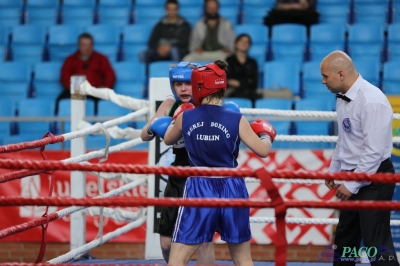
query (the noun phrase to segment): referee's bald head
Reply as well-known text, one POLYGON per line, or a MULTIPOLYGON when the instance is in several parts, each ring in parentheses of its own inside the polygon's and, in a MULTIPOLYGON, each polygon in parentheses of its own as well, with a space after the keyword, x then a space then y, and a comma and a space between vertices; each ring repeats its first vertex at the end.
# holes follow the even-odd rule
POLYGON ((321 65, 326 64, 325 66, 329 68, 332 71, 336 71, 334 72, 340 71, 344 71, 349 73, 350 74, 352 72, 356 72, 354 64, 352 60, 345 52, 338 50, 336 50, 327 55, 322 61, 321 65))

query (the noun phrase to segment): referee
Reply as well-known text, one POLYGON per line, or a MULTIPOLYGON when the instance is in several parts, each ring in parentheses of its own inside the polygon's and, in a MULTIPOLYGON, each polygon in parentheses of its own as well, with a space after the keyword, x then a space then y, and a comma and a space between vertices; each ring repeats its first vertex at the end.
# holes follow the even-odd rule
MULTIPOLYGON (((342 51, 333 51, 322 60, 320 68, 322 76, 322 82, 332 93, 336 93, 337 99, 336 105, 338 128, 338 139, 328 172, 349 171, 371 173, 381 172, 394 173, 394 169, 390 159, 392 147, 392 108, 387 98, 380 89, 374 86, 364 79, 356 70, 350 57, 342 51)), ((363 211, 346 211, 340 211, 339 221, 336 231, 335 242, 336 248, 335 252, 341 256, 332 265, 355 265, 357 257, 361 255, 360 248, 364 250, 372 248, 368 255, 372 265, 399 266, 393 243, 390 227, 390 211, 367 210, 363 211), (363 239, 363 247, 360 246, 363 239)), ((350 200, 370 200, 377 201, 382 200, 391 201, 394 191, 395 185, 372 182, 345 181, 343 185, 336 185, 334 181, 325 180, 325 184, 330 189, 338 188, 335 194, 337 198, 343 201, 350 200)))

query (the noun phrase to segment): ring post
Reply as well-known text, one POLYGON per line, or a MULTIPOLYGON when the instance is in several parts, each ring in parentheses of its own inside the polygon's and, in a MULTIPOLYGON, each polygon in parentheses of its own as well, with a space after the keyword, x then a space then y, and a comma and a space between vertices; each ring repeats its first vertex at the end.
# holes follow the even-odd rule
MULTIPOLYGON (((75 131, 78 130, 78 124, 80 121, 85 119, 86 113, 86 105, 85 107, 86 96, 80 94, 80 85, 86 80, 86 76, 71 76, 71 84, 70 88, 71 96, 71 131, 75 131)), ((71 214, 70 221, 70 248, 71 250, 84 245, 86 242, 86 220, 85 213, 81 211, 71 214)), ((82 198, 86 197, 86 176, 85 172, 77 171, 71 171, 70 184, 71 182, 71 198, 82 198)), ((71 157, 75 157, 86 153, 86 137, 71 139, 71 157)))

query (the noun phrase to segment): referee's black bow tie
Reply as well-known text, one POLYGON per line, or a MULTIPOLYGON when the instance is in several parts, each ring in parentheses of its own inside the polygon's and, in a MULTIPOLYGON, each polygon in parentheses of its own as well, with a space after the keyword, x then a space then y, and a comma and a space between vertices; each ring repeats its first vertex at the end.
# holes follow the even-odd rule
POLYGON ((346 101, 349 102, 351 101, 351 99, 344 95, 340 94, 336 94, 336 98, 341 98, 341 99, 346 101))

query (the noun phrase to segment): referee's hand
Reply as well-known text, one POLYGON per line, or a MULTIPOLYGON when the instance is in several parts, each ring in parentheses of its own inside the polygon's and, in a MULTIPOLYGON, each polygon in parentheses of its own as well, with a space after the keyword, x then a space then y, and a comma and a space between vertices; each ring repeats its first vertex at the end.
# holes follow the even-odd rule
POLYGON ((335 195, 339 200, 344 201, 348 200, 353 194, 345 187, 346 186, 342 184, 337 190, 335 193, 335 195))
POLYGON ((337 186, 333 180, 325 180, 325 185, 331 190, 335 188, 337 188, 337 186))

